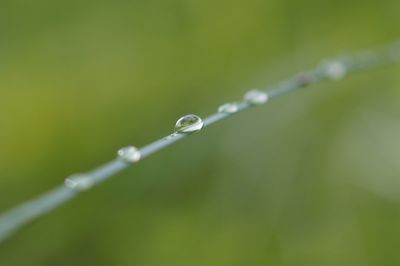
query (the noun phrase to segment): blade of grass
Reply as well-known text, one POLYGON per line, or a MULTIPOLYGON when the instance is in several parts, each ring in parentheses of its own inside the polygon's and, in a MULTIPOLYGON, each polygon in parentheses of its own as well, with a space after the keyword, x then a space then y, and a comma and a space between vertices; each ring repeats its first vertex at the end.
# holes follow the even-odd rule
MULTIPOLYGON (((6 239, 25 225, 44 214, 48 213, 77 196, 81 192, 85 191, 115 175, 121 171, 183 139, 191 134, 174 133, 155 141, 140 149, 132 147, 127 148, 130 153, 125 154, 98 168, 89 172, 82 174, 74 175, 66 179, 65 184, 58 187, 47 193, 42 195, 35 199, 26 202, 0 215, 0 242, 6 239)), ((203 129, 211 125, 250 108, 262 105, 269 101, 284 95, 320 82, 328 80, 335 81, 339 81, 349 74, 364 71, 385 65, 400 62, 400 42, 398 42, 387 46, 376 52, 364 52, 356 54, 353 56, 347 56, 324 62, 314 69, 300 74, 264 91, 258 90, 249 92, 242 100, 236 103, 228 109, 217 112, 207 117, 203 121, 203 129)))

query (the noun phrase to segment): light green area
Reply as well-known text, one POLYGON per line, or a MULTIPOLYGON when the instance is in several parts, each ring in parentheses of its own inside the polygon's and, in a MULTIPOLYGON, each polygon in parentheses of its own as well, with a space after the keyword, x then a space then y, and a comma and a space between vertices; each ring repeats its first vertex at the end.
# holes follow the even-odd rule
MULTIPOLYGON (((309 266, 400 265, 399 247, 400 243, 400 92, 399 67, 391 66, 336 82, 323 84, 278 99, 267 106, 248 111, 198 133, 143 162, 29 226, 0 246, 0 266, 89 266, 150 266, 309 266)), ((323 59, 391 42, 400 38, 400 1, 311 0, 295 1, 269 0, 175 0, 97 1, 83 0, 53 1, 1 0, 0 9, 0 210, 5 210, 59 184, 71 174, 88 170, 115 157, 118 148, 129 145, 141 146, 171 133, 178 117, 192 113, 203 117, 215 111, 223 103, 240 99, 247 89, 271 85, 297 72, 316 65, 323 59)))

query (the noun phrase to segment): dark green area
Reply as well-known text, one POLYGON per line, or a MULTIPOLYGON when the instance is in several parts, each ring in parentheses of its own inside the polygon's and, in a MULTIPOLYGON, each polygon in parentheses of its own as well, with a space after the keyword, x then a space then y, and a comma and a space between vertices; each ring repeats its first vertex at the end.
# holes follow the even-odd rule
MULTIPOLYGON (((103 266, 217 266, 282 265, 309 266, 400 265, 398 249, 400 245, 400 118, 399 67, 389 66, 381 69, 355 75, 338 82, 326 83, 278 99, 267 106, 246 112, 191 137, 152 157, 32 224, 0 246, 0 266, 85 266, 90 265, 103 266)), ((50 189, 71 174, 88 170, 115 157, 116 149, 126 145, 142 146, 171 132, 177 119, 182 115, 193 113, 203 117, 215 111, 219 104, 241 98, 248 88, 263 88, 302 70, 314 66, 324 59, 366 48, 376 47, 400 39, 400 1, 234 0, 176 0, 96 1, 84 0, 54 1, 0 0, 0 210, 5 210, 50 189)))

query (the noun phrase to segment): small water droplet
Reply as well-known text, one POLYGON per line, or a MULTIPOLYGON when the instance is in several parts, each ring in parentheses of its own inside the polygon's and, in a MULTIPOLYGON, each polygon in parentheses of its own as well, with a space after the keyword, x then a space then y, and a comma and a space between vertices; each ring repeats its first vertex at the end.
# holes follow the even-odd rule
POLYGON ((343 79, 346 75, 347 74, 347 70, 345 64, 339 61, 334 61, 327 63, 325 66, 325 72, 327 76, 333 80, 339 80, 343 79))
POLYGON ((239 107, 237 103, 227 103, 222 105, 218 108, 218 112, 222 113, 226 113, 230 114, 235 113, 239 111, 239 107))
POLYGON ((135 147, 133 146, 129 146, 127 147, 121 148, 118 152, 118 157, 122 160, 128 163, 133 163, 138 162, 141 158, 141 154, 139 150, 135 147))
POLYGON ((94 183, 93 179, 89 176, 84 174, 76 174, 67 178, 64 183, 65 183, 66 186, 74 190, 79 191, 84 191, 88 190, 93 187, 94 183))
POLYGON ((267 102, 269 97, 267 93, 266 92, 255 89, 254 89, 247 92, 244 97, 245 101, 255 105, 259 105, 263 104, 267 102))
POLYGON ((201 118, 198 116, 192 114, 181 117, 176 123, 175 128, 175 132, 178 133, 193 133, 199 131, 203 128, 204 124, 201 118))

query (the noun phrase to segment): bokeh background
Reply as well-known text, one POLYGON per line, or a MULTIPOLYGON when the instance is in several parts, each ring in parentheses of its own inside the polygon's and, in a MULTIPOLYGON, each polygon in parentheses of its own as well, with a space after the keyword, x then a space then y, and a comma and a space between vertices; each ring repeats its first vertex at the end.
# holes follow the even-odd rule
MULTIPOLYGON (((159 153, 30 225, 0 246, 0 266, 93 265, 183 266, 290 265, 400 265, 399 247, 400 243, 400 91, 399 66, 387 66, 376 70, 351 76, 340 82, 326 83, 282 97, 262 108, 254 109, 214 126, 159 153)), ((0 210, 4 211, 59 184, 72 173, 89 170, 113 158, 117 149, 128 144, 142 146, 171 132, 177 118, 188 113, 205 116, 215 111, 219 104, 241 98, 247 88, 264 88, 300 71, 316 65, 323 59, 367 48, 380 46, 399 39, 399 1, 287 0, 135 0, 80 0, 54 1, 1 0, 0 9, 0 210)))

